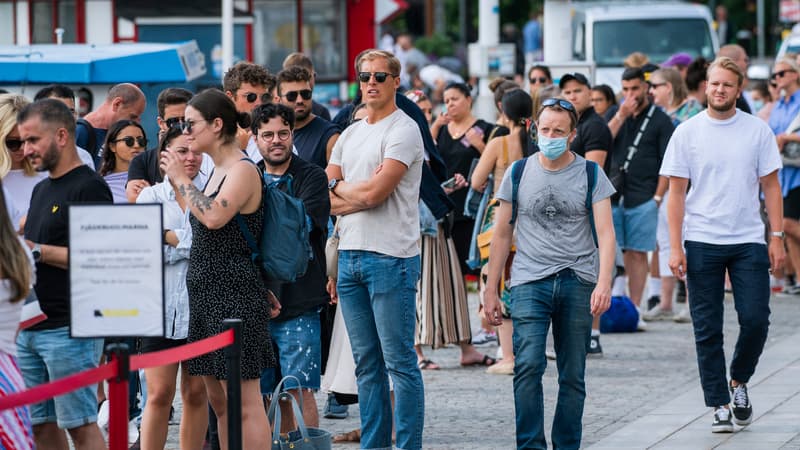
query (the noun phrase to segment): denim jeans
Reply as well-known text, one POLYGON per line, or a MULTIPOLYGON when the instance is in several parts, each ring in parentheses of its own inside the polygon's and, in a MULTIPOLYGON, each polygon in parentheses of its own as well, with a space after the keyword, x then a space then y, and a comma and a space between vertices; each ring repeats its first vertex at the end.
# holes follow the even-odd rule
POLYGON ((551 321, 555 346, 559 388, 551 438, 555 449, 579 449, 582 436, 582 417, 586 393, 584 380, 586 353, 589 344, 592 319, 590 308, 590 298, 595 285, 580 279, 572 270, 566 269, 546 278, 513 287, 511 291, 511 315, 513 322, 513 344, 515 357, 514 380, 514 395, 516 415, 516 436, 518 449, 548 449, 544 431, 544 411, 542 385, 541 380, 547 365, 545 351, 548 331, 551 321))
POLYGON ((730 245, 719 245, 690 241, 685 241, 687 263, 687 289, 691 296, 690 307, 694 331, 699 372, 706 406, 712 407, 727 405, 730 401, 723 346, 724 279, 727 268, 731 281, 740 330, 730 367, 730 378, 743 383, 747 383, 753 374, 767 338, 770 312, 769 259, 766 245, 753 243, 730 245))
POLYGON ((424 391, 422 378, 413 346, 416 317, 416 287, 420 271, 420 257, 399 258, 368 251, 342 250, 339 254, 338 278, 337 289, 356 367, 362 432, 361 449, 390 449, 392 445, 392 416, 388 375, 394 383, 397 448, 409 450, 422 448, 422 435, 424 420, 424 391))

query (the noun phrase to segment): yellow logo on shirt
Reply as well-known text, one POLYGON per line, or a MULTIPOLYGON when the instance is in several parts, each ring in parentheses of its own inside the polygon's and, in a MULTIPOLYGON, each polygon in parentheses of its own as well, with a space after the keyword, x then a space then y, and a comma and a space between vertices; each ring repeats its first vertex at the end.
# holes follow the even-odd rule
POLYGON ((58 211, 59 207, 58 205, 53 205, 51 211, 54 214, 58 211))

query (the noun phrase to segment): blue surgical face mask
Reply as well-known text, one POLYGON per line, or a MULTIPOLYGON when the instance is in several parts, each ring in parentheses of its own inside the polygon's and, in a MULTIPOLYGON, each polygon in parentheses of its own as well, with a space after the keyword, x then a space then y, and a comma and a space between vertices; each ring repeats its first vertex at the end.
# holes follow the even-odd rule
POLYGON ((755 112, 756 112, 760 111, 763 107, 764 105, 764 101, 762 100, 753 100, 753 105, 755 112))
POLYGON ((567 137, 559 138, 550 138, 539 134, 538 139, 538 146, 543 155, 550 160, 557 160, 567 149, 567 137))

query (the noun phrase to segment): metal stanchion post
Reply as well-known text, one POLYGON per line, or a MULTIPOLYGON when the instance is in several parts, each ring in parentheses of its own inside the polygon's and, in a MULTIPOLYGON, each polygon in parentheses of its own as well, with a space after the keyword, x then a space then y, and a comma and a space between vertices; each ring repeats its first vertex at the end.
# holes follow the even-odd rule
POLYGON ((228 450, 240 450, 243 448, 242 443, 242 409, 241 386, 241 343, 242 321, 239 319, 227 319, 223 321, 223 329, 232 329, 234 334, 234 339, 232 344, 225 348, 228 378, 227 381, 227 415, 228 437, 228 450))
POLYGON ((117 361, 118 369, 116 377, 109 379, 108 397, 109 401, 109 450, 128 450, 128 394, 130 366, 129 355, 129 349, 127 345, 123 343, 115 343, 107 346, 107 353, 110 357, 111 361, 117 361))

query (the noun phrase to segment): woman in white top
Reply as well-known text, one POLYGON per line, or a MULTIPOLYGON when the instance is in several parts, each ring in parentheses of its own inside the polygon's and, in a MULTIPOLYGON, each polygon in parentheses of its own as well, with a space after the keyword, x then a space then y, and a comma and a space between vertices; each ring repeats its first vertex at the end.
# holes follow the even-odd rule
MULTIPOLYGON (((11 94, 2 94, 0 98, 0 176, 3 180, 5 187, 12 197, 14 204, 22 216, 26 215, 29 206, 32 190, 37 183, 47 176, 47 172, 36 172, 29 160, 24 155, 16 120, 17 113, 23 108, 30 103, 24 96, 11 94)), ((15 229, 19 230, 19 217, 12 217, 12 223, 15 229)))
MULTIPOLYGON (((146 353, 164 350, 182 345, 187 342, 189 318, 189 302, 186 280, 192 237, 189 215, 185 201, 180 197, 176 197, 174 187, 169 179, 165 178, 164 182, 144 189, 137 199, 136 203, 161 203, 164 229, 165 299, 166 333, 164 338, 141 338, 141 352, 146 353)), ((141 446, 142 450, 163 449, 166 442, 170 409, 175 394, 178 363, 145 369, 145 378, 147 386, 147 396, 141 428, 141 446)), ((202 447, 208 420, 207 398, 202 378, 189 375, 186 364, 181 364, 181 393, 183 408, 180 429, 181 448, 197 449, 202 447)), ((164 136, 159 151, 174 151, 187 174, 197 188, 202 190, 206 177, 198 173, 203 158, 202 152, 189 150, 186 136, 177 128, 170 128, 164 136)))
MULTIPOLYGON (((5 206, 5 196, 0 182, 0 398, 24 390, 25 385, 16 361, 16 347, 15 340, 21 317, 23 303, 30 290, 33 270, 33 262, 29 252, 18 237, 5 206)), ((28 407, 21 407, 0 411, 0 448, 6 443, 12 443, 14 449, 30 449, 34 447, 31 421, 28 407)))
POLYGON ((144 130, 139 123, 129 120, 121 120, 111 125, 106 136, 106 140, 103 147, 103 156, 98 173, 103 176, 111 191, 114 199, 114 203, 128 203, 127 197, 125 193, 125 187, 128 175, 128 170, 130 163, 135 156, 141 153, 146 149, 147 141, 144 130))

